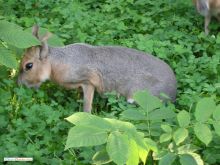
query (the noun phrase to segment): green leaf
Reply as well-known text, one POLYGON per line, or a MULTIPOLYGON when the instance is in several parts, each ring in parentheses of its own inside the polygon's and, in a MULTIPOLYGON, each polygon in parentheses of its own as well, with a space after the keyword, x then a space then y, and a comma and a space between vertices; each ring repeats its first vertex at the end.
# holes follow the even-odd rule
POLYGON ((149 120, 156 120, 167 119, 175 117, 176 114, 172 111, 174 110, 169 109, 169 107, 163 107, 159 109, 157 109, 149 113, 149 120))
POLYGON ((138 132, 137 133, 136 127, 132 124, 128 122, 124 122, 119 120, 113 119, 104 118, 104 120, 108 121, 111 125, 112 127, 111 131, 115 131, 126 132, 126 133, 129 137, 134 139, 138 145, 139 145, 145 148, 146 146, 145 142, 144 141, 144 136, 138 132))
POLYGON ((154 152, 158 152, 158 148, 156 142, 149 138, 145 138, 145 142, 147 146, 148 149, 154 151, 154 152))
POLYGON ((113 128, 109 122, 104 119, 101 118, 97 116, 89 114, 89 113, 82 112, 78 112, 66 118, 65 119, 71 123, 75 125, 90 125, 97 128, 107 130, 112 130, 113 128))
POLYGON ((216 39, 216 43, 219 44, 220 44, 220 35, 218 34, 216 39))
POLYGON ((214 100, 211 98, 204 98, 200 100, 197 104, 195 111, 195 116, 197 121, 203 122, 207 121, 212 114, 216 107, 214 100))
POLYGON ((40 45, 40 42, 30 33, 28 33, 24 31, 16 25, 8 22, 6 21, 0 21, 0 39, 16 47, 21 48, 27 48, 33 46, 40 45))
MULTIPOLYGON (((52 34, 52 35, 48 40, 48 45, 51 46, 64 46, 63 42, 62 42, 61 38, 60 38, 56 35, 55 34, 50 32, 52 34)), ((48 32, 49 32, 49 31, 45 28, 40 27, 39 30, 39 35, 40 37, 43 36, 48 32)), ((32 27, 27 29, 24 31, 31 32, 32 31, 32 27)))
POLYGON ((0 64, 5 65, 7 67, 11 68, 15 68, 17 67, 17 63, 16 56, 9 50, 5 48, 1 48, 0 46, 0 64))
POLYGON ((22 27, 19 26, 13 23, 9 22, 5 20, 0 20, 0 30, 3 29, 3 30, 14 29, 22 30, 22 27))
POLYGON ((96 128, 91 126, 74 126, 76 127, 71 128, 68 134, 67 140, 66 143, 65 150, 72 147, 79 147, 94 146, 103 144, 107 142, 107 138, 108 136, 107 132, 101 129, 96 128))
POLYGON ((82 112, 77 112, 72 115, 66 118, 65 119, 71 123, 75 125, 87 125, 88 123, 88 121, 90 121, 94 119, 99 118, 99 117, 92 115, 88 113, 82 112))
POLYGON ((146 117, 143 112, 140 111, 136 109, 132 110, 131 108, 130 110, 126 110, 121 113, 122 118, 124 118, 130 120, 139 120, 137 121, 142 120, 146 120, 146 117))
POLYGON ((160 99, 152 95, 147 91, 138 91, 140 92, 136 92, 134 95, 134 97, 133 97, 137 104, 138 103, 144 110, 149 112, 153 110, 161 107, 162 105, 161 101, 159 100, 160 99))
POLYGON ((133 139, 130 139, 129 142, 129 154, 128 159, 126 165, 138 165, 139 161, 139 152, 138 147, 136 143, 133 139))
POLYGON ((185 144, 187 145, 183 145, 179 147, 178 148, 178 154, 186 154, 184 153, 194 152, 199 150, 202 148, 199 148, 199 147, 192 144, 185 144))
POLYGON ((138 145, 147 150, 148 150, 148 148, 145 142, 144 135, 144 133, 140 132, 136 132, 136 133, 132 135, 126 134, 130 137, 128 138, 132 138, 136 141, 137 145, 138 145))
POLYGON ((143 148, 140 146, 138 146, 138 149, 140 160, 144 163, 142 164, 146 164, 147 157, 149 152, 150 151, 143 148))
POLYGON ((166 124, 162 124, 161 127, 166 133, 171 133, 172 132, 172 128, 168 125, 166 124))
POLYGON ((215 121, 214 123, 213 121, 213 126, 215 130, 216 134, 220 136, 220 121, 215 121))
POLYGON ((124 134, 119 133, 121 132, 113 132, 109 135, 108 139, 106 149, 111 159, 112 160, 117 164, 121 165, 126 163, 128 159, 129 153, 129 142, 128 137, 124 134))
POLYGON ((176 158, 176 155, 173 153, 169 153, 164 156, 162 158, 159 162, 159 165, 172 165, 172 164, 176 158))
POLYGON ((171 140, 172 136, 172 134, 170 133, 165 133, 161 135, 160 138, 160 143, 166 142, 170 140, 171 140))
POLYGON ((191 155, 185 154, 184 155, 180 155, 180 161, 181 165, 197 165, 196 161, 194 159, 191 155))
POLYGON ((184 128, 179 128, 174 132, 173 136, 174 142, 175 140, 176 145, 178 145, 185 140, 188 136, 188 130, 184 128))
POLYGON ((218 121, 220 121, 220 105, 218 105, 214 111, 213 114, 213 118, 218 121))
POLYGON ((7 43, 19 48, 27 48, 33 46, 40 45, 40 43, 35 37, 30 34, 23 31, 7 31, 3 33, 0 32, 0 37, 3 41, 7 42, 7 43))
POLYGON ((112 161, 110 160, 112 159, 110 159, 108 154, 106 150, 102 150, 97 152, 96 153, 93 157, 92 160, 94 165, 95 164, 106 164, 112 161))
POLYGON ((181 165, 202 165, 204 164, 200 156, 194 153, 187 153, 189 154, 185 154, 178 156, 180 157, 180 161, 181 165))
POLYGON ((137 134, 136 128, 132 123, 128 122, 126 122, 114 119, 104 118, 104 120, 110 123, 112 128, 112 131, 117 131, 126 132, 128 134, 135 136, 135 134, 137 134))
POLYGON ((179 112, 177 116, 177 120, 181 128, 182 127, 187 127, 189 125, 190 121, 190 114, 189 113, 185 111, 180 111, 182 112, 179 112))
POLYGON ((206 144, 207 145, 211 142, 212 138, 212 134, 210 129, 209 128, 206 124, 196 123, 194 127, 194 131, 199 140, 206 144))

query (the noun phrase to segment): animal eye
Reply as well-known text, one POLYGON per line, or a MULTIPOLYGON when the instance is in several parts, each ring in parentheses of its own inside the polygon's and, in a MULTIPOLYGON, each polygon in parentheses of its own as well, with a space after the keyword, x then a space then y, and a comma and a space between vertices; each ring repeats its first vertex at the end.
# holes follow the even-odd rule
POLYGON ((27 63, 25 66, 26 71, 27 70, 29 70, 33 67, 33 63, 27 63))

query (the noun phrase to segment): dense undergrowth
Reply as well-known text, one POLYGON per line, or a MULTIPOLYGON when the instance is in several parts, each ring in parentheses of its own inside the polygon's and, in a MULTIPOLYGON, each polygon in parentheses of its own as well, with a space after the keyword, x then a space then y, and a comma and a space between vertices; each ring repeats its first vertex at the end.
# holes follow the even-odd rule
MULTIPOLYGON (((0 19, 9 21, 17 24, 24 28, 30 28, 33 24, 37 23, 42 27, 46 28, 61 38, 65 44, 84 42, 95 45, 121 45, 138 49, 152 54, 166 61, 174 69, 178 83, 178 92, 175 107, 171 105, 176 114, 183 110, 190 112, 191 121, 193 121, 187 129, 189 131, 190 137, 184 145, 188 144, 193 145, 192 151, 200 155, 203 161, 208 164, 220 164, 220 151, 219 136, 214 131, 210 114, 205 122, 212 131, 213 139, 212 143, 204 145, 198 137, 193 135, 192 127, 197 119, 192 112, 196 109, 196 104, 202 97, 212 97, 218 104, 220 99, 219 95, 220 79, 219 73, 220 51, 220 34, 218 33, 220 26, 215 20, 210 24, 211 33, 207 37, 203 31, 203 17, 197 14, 190 0, 183 1, 169 0, 126 0, 116 1, 108 0, 104 1, 100 0, 73 1, 65 0, 58 1, 52 0, 44 1, 24 0, 16 1, 12 0, 4 1, 0 0, 0 19)), ((83 147, 76 149, 69 148, 64 152, 68 130, 72 126, 63 119, 74 113, 82 110, 81 91, 69 91, 50 83, 45 83, 38 91, 16 86, 16 71, 7 68, 1 65, 0 70, 1 74, 0 91, 0 159, 9 156, 17 156, 34 157, 34 164, 91 164, 93 155, 100 149, 92 147, 83 147)), ((123 115, 129 107, 122 97, 118 98, 114 95, 110 94, 107 99, 96 95, 93 106, 93 112, 101 117, 105 117, 124 120, 123 115)), ((170 128, 160 128, 161 123, 157 129, 162 133, 164 129, 170 139, 163 141, 159 140, 160 135, 151 135, 151 138, 158 144, 158 150, 171 152, 175 141, 168 134, 171 133, 170 128)), ((175 119, 163 120, 165 124, 171 126, 175 130, 180 127, 175 119)), ((11 50, 16 56, 18 62, 23 52, 12 47, 11 50)), ((147 164, 157 164, 159 161, 153 161, 153 157, 149 156, 147 164)), ((4 58, 0 53, 0 61, 4 58)), ((143 121, 139 118, 140 126, 143 121)), ((137 121, 134 122, 130 119, 135 126, 137 121)), ((168 155, 171 160, 173 155, 168 155)), ((5 44, 1 39, 1 44, 5 44)), ((174 162, 174 164, 178 164, 178 161, 174 162)))

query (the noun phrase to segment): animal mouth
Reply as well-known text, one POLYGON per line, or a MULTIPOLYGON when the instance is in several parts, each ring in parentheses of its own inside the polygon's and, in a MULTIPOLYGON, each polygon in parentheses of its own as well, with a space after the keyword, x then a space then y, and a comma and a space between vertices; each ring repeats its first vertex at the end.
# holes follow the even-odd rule
POLYGON ((41 82, 34 83, 30 81, 26 80, 27 81, 23 81, 20 77, 17 79, 17 83, 19 86, 24 85, 29 88, 39 89, 39 88, 41 84, 41 82))

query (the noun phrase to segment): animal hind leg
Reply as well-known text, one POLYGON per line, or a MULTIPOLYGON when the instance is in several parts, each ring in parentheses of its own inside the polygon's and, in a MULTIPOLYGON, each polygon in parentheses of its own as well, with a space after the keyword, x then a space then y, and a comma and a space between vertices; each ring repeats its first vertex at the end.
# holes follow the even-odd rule
POLYGON ((208 14, 205 18, 205 28, 204 26, 205 30, 205 34, 208 35, 209 33, 209 28, 208 27, 211 20, 211 16, 209 15, 208 14))

